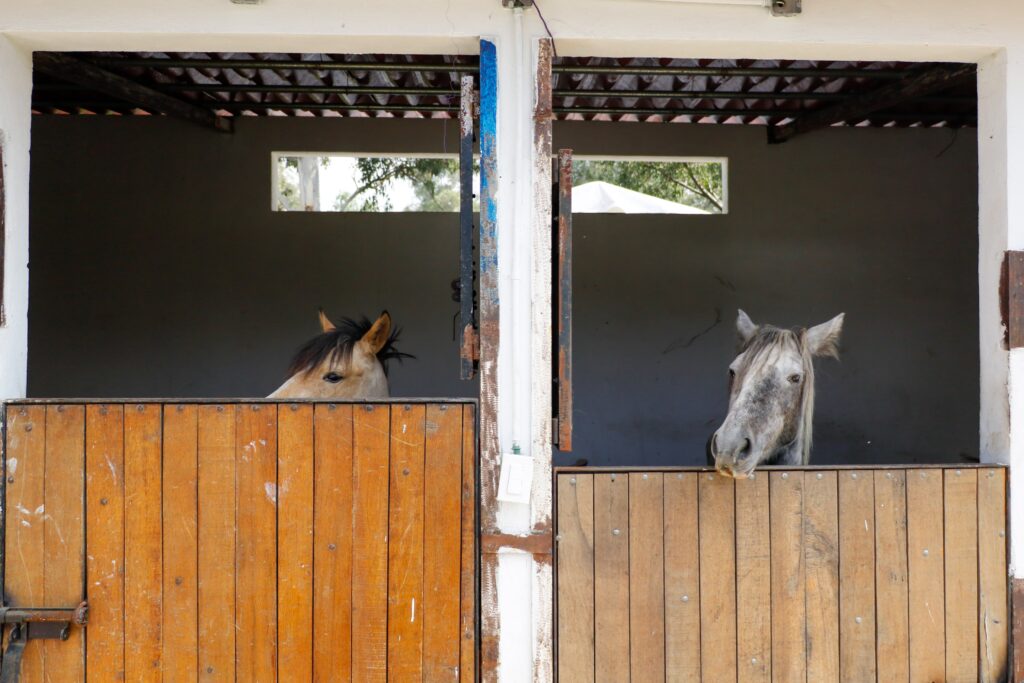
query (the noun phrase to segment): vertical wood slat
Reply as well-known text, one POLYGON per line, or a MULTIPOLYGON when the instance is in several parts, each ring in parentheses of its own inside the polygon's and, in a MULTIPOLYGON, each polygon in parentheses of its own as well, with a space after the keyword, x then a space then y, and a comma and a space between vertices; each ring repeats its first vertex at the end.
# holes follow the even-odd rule
POLYGON ((818 683, 839 683, 839 549, 837 472, 807 472, 804 476, 804 542, 806 583, 807 681, 818 683))
POLYGON ((88 644, 86 651, 86 680, 95 681, 123 680, 125 675, 124 620, 124 558, 125 554, 124 523, 125 502, 124 489, 124 416, 123 405, 88 405, 86 409, 86 444, 85 467, 86 495, 86 535, 89 545, 86 566, 86 579, 90 604, 88 644))
POLYGON ((306 404, 282 404, 278 407, 277 496, 278 521, 277 540, 277 613, 278 681, 309 681, 312 675, 313 603, 312 589, 313 553, 313 489, 314 485, 313 438, 313 406, 306 404))
POLYGON ((629 680, 630 663, 629 640, 629 483, 627 475, 595 474, 594 479, 593 527, 594 603, 594 616, 595 680, 599 683, 629 680))
POLYGON ((726 683, 737 679, 736 659, 734 655, 737 639, 736 627, 735 556, 735 514, 733 481, 720 475, 707 473, 700 475, 698 487, 699 507, 699 532, 701 636, 701 665, 702 681, 726 683), (725 653, 725 656, 705 656, 711 653, 725 653))
POLYGON ((980 655, 980 680, 984 683, 996 683, 1005 679, 1007 673, 1009 648, 1006 540, 1006 471, 1001 468, 978 470, 979 591, 980 655))
MULTIPOLYGON (((46 407, 37 405, 7 406, 6 453, 5 471, 7 476, 5 508, 7 523, 5 539, 5 604, 26 607, 44 604, 44 536, 47 523, 44 501, 44 485, 46 466, 46 407)), ((37 683, 43 680, 44 668, 41 643, 26 644, 21 665, 21 682, 37 683)))
POLYGON ((162 473, 162 407, 151 404, 129 404, 124 407, 125 573, 124 582, 125 616, 125 680, 144 683, 161 679, 162 624, 162 473))
POLYGON ((806 679, 805 602, 805 572, 803 538, 803 472, 771 472, 770 477, 771 534, 772 646, 772 680, 782 682, 806 679))
POLYGON ((477 680, 476 588, 477 564, 476 531, 477 506, 476 483, 477 452, 476 413, 474 404, 467 404, 462 407, 462 476, 461 499, 461 550, 460 627, 461 631, 460 652, 460 673, 463 680, 471 683, 477 680))
POLYGON ((193 405, 164 405, 163 458, 163 608, 162 647, 163 677, 165 681, 196 681, 198 676, 197 649, 198 590, 197 577, 198 550, 197 537, 198 494, 197 489, 197 408, 193 405))
MULTIPOLYGON (((44 547, 45 551, 42 568, 44 579, 44 605, 75 607, 85 596, 83 584, 85 570, 84 533, 85 410, 83 406, 47 405, 46 410, 44 547)), ((40 642, 47 680, 58 675, 71 680, 84 680, 86 638, 82 628, 72 628, 69 641, 47 640, 40 642)))
POLYGON ((906 477, 909 621, 909 664, 911 681, 939 682, 945 680, 945 601, 943 505, 943 470, 920 469, 908 471, 906 477))
POLYGON ((313 680, 322 683, 351 676, 352 616, 352 427, 353 405, 315 405, 314 414, 314 535, 313 618, 314 622, 313 680))
POLYGON ((659 473, 629 473, 629 519, 630 541, 629 566, 630 614, 630 677, 634 681, 662 680, 665 674, 664 571, 664 558, 663 475, 659 473))
POLYGON ((277 673, 276 554, 277 516, 277 405, 243 404, 236 406, 236 596, 236 676, 238 680, 275 681, 277 673))
MULTIPOLYGON (((424 522, 425 406, 392 405, 391 414, 390 437, 388 536, 388 562, 387 675, 397 680, 422 680, 425 606, 424 601, 424 522)), ((431 538, 432 544, 445 534, 456 541, 454 547, 448 548, 449 554, 457 548, 459 526, 457 513, 454 520, 449 515, 444 521, 432 519, 432 527, 438 535, 431 538)), ((444 487, 444 473, 433 482, 434 487, 444 487)), ((436 605, 433 601, 429 608, 441 607, 440 600, 436 605)), ((445 595, 450 603, 451 585, 445 595)), ((459 481, 449 473, 449 481, 459 481)))
POLYGON ((866 681, 876 679, 875 630, 875 553, 873 476, 870 470, 840 472, 838 476, 839 505, 840 573, 840 667, 841 681, 866 681))
MULTIPOLYGON (((413 515, 422 550, 422 599, 417 598, 411 614, 403 615, 410 626, 415 622, 412 656, 418 656, 422 662, 422 681, 450 681, 460 667, 461 603, 461 568, 463 461, 462 425, 463 419, 461 406, 431 405, 426 407, 425 420, 421 433, 422 463, 415 483, 421 491, 409 501, 418 501, 422 509, 421 516, 413 515)), ((406 466, 398 464, 393 454, 392 477, 413 478, 416 474, 414 451, 408 475, 401 474, 406 466)), ((419 672, 414 662, 406 671, 419 672)), ((408 448, 399 453, 400 458, 405 456, 408 448)), ((401 439, 407 439, 407 435, 400 433, 401 439)))
POLYGON ((236 607, 235 578, 235 520, 236 500, 235 477, 235 436, 236 418, 233 406, 203 405, 198 408, 197 424, 198 460, 198 570, 199 574, 198 599, 199 635, 198 666, 200 680, 235 680, 235 613, 236 607))
POLYGON ((772 553, 774 549, 770 512, 769 475, 755 475, 751 478, 735 481, 736 537, 737 644, 737 672, 740 683, 770 682, 773 668, 772 635, 773 631, 772 596, 772 553))
POLYGON ((874 472, 876 571, 876 631, 877 673, 879 680, 896 682, 909 681, 908 571, 906 515, 906 493, 905 472, 897 470, 874 472))
POLYGON ((389 447, 390 410, 388 405, 364 405, 353 408, 353 484, 352 589, 353 607, 352 680, 357 683, 364 681, 385 681, 387 665, 387 602, 389 447))
MULTIPOLYGON (((698 528, 698 475, 694 473, 677 473, 664 477, 664 497, 666 660, 666 682, 679 683, 699 680, 701 667, 701 641, 700 618, 701 609, 698 528)), ((628 594, 625 605, 628 610, 628 594)))
POLYGON ((595 652, 594 633, 594 490, 593 475, 586 474, 559 475, 557 479, 558 497, 558 595, 559 615, 557 629, 559 650, 558 663, 558 680, 562 683, 589 683, 594 681, 594 656, 595 652))
POLYGON ((958 683, 978 680, 978 558, 977 471, 972 469, 944 470, 944 503, 946 512, 944 533, 945 551, 945 567, 946 677, 947 683, 958 683))

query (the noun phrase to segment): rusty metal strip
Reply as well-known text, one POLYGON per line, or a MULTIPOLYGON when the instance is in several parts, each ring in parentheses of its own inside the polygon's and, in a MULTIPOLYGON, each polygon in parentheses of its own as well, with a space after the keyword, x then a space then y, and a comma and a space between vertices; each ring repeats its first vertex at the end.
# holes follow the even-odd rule
MULTIPOLYGON (((479 280, 480 392, 480 462, 479 466, 480 528, 482 534, 497 534, 498 480, 500 468, 500 447, 498 433, 498 403, 497 366, 499 343, 499 324, 497 212, 498 175, 497 170, 497 116, 498 76, 496 46, 492 41, 480 40, 480 58, 479 137, 481 178, 480 184, 479 280)), ((496 555, 481 555, 481 611, 480 656, 481 680, 485 683, 497 683, 500 626, 496 577, 498 564, 496 555)))
POLYGON ((1007 289, 1005 296, 1007 301, 1006 312, 1006 321, 1009 349, 1024 347, 1024 251, 1008 251, 1006 255, 1007 281, 1006 285, 1007 289))
POLYGON ((496 554, 503 550, 514 550, 529 553, 535 556, 550 556, 553 551, 553 534, 549 533, 520 535, 512 534, 492 534, 482 535, 480 539, 481 547, 481 555, 496 554))
POLYGON ((461 93, 459 117, 460 129, 460 270, 459 292, 460 312, 460 379, 469 380, 473 378, 478 357, 478 338, 476 334, 474 315, 473 210, 473 143, 474 127, 473 123, 474 79, 470 74, 461 78, 461 93))
POLYGON ((572 149, 560 149, 558 156, 559 175, 558 180, 558 262, 557 270, 558 354, 558 449, 564 452, 572 451, 573 418, 572 353, 572 188, 573 166, 572 149))
POLYGON ((4 286, 5 242, 5 237, 6 233, 5 224, 5 196, 3 148, 0 144, 0 327, 6 326, 6 309, 4 295, 4 286))

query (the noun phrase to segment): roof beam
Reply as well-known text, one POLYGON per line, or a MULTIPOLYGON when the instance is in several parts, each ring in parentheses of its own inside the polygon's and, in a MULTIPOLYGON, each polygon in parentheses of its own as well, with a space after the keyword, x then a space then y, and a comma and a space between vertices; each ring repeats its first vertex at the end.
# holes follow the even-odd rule
POLYGON ((906 76, 895 82, 852 96, 838 104, 809 112, 782 126, 773 126, 768 129, 768 140, 770 144, 779 144, 800 135, 844 121, 862 120, 874 113, 952 86, 976 73, 976 64, 955 64, 938 66, 906 76))
POLYGON ((35 52, 33 62, 34 68, 52 77, 71 82, 88 89, 93 90, 146 109, 156 111, 223 132, 232 132, 232 124, 230 118, 218 116, 211 111, 163 93, 65 54, 49 52, 35 52))

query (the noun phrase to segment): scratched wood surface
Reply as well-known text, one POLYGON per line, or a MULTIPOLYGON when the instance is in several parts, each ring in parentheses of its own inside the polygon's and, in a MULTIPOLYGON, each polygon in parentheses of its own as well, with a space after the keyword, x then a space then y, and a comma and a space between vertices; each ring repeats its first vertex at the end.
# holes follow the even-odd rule
POLYGON ((73 626, 67 642, 30 640, 23 659, 21 681, 419 681, 476 680, 476 416, 473 404, 378 404, 112 403, 77 405, 7 405, 5 450, 7 526, 3 547, 7 561, 4 589, 8 606, 74 608, 87 596, 91 604, 88 630, 73 626))
POLYGON ((557 665, 561 681, 815 681, 902 681, 933 683, 1006 680, 1008 665, 1007 525, 1006 468, 960 468, 774 470, 736 481, 705 471, 619 471, 597 468, 556 471, 557 543, 557 665))

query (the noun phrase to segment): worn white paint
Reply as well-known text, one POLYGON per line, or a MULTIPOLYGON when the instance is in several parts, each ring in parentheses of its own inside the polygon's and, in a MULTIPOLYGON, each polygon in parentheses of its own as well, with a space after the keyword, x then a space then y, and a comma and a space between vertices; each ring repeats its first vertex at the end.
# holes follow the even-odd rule
MULTIPOLYGON (((206 50, 229 51, 475 53, 478 36, 491 36, 499 48, 501 91, 499 106, 499 290, 503 304, 499 361, 499 433, 502 450, 510 450, 513 440, 538 461, 549 457, 547 415, 543 407, 550 360, 549 310, 537 290, 543 282, 534 231, 533 174, 530 125, 518 130, 514 120, 529 120, 532 86, 532 40, 541 33, 536 17, 527 12, 518 34, 512 14, 496 0, 448 0, 443 4, 393 0, 358 5, 330 0, 268 1, 250 7, 221 0, 94 0, 86 4, 69 0, 0 0, 0 121, 7 167, 7 328, 0 330, 0 397, 23 396, 25 386, 30 65, 27 49, 86 50, 206 50)), ((980 245, 982 396, 981 448, 984 459, 1012 463, 1014 568, 1023 577, 1020 549, 1024 544, 1024 480, 1017 472, 1024 464, 1024 352, 1005 353, 998 345, 998 309, 994 305, 998 254, 1007 247, 1024 248, 1024 196, 1008 192, 1024 179, 1024 3, 990 0, 967 3, 944 0, 805 0, 803 16, 779 20, 756 8, 633 0, 563 0, 543 6, 561 54, 624 56, 946 60, 980 60, 980 245)), ((502 554, 497 577, 501 627, 501 681, 531 680, 534 659, 550 656, 550 620, 542 607, 549 604, 550 572, 536 566, 527 554, 502 554)), ((544 496, 527 506, 502 508, 500 518, 503 532, 523 532, 546 513, 548 502, 544 496)))

